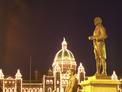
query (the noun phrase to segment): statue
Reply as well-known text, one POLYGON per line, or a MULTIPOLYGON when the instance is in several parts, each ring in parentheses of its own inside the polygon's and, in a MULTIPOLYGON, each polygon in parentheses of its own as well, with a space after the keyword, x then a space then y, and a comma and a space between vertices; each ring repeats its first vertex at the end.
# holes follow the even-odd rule
POLYGON ((102 19, 100 17, 96 17, 94 20, 94 25, 96 26, 94 32, 93 31, 93 36, 89 36, 89 38, 88 39, 93 41, 94 52, 96 61, 96 75, 100 75, 102 72, 103 75, 107 75, 106 70, 106 51, 105 44, 105 40, 107 37, 106 31, 102 24, 102 19))
POLYGON ((68 83, 66 87, 65 92, 77 92, 78 85, 78 81, 76 77, 75 70, 73 69, 71 69, 67 72, 69 72, 69 77, 70 77, 68 81, 68 83))

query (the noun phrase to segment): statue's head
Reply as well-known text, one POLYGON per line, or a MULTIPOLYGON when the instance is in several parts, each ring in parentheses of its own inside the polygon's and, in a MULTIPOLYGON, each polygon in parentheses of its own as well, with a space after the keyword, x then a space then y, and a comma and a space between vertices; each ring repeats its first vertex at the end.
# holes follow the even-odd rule
POLYGON ((95 25, 102 24, 102 20, 101 17, 95 17, 94 22, 95 25))

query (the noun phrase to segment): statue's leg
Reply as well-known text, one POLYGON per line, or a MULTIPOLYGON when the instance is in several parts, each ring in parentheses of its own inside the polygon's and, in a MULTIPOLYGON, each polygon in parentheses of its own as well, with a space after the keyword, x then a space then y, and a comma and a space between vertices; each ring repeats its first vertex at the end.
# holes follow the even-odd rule
POLYGON ((102 74, 106 75, 107 74, 106 71, 106 57, 105 46, 103 42, 102 42, 100 46, 100 58, 102 66, 102 74))
POLYGON ((102 74, 106 75, 107 74, 106 71, 106 63, 105 59, 102 58, 101 61, 102 59, 102 74))
POLYGON ((100 74, 101 66, 100 58, 98 57, 97 56, 96 63, 96 74, 100 75, 98 74, 100 74))
POLYGON ((99 74, 98 65, 96 61, 96 74, 99 74))
POLYGON ((96 63, 96 75, 99 74, 100 74, 101 66, 100 62, 98 60, 96 63))
POLYGON ((100 68, 101 70, 100 66, 101 68, 100 59, 98 53, 97 48, 95 48, 94 51, 96 63, 96 75, 99 75, 100 73, 100 68))

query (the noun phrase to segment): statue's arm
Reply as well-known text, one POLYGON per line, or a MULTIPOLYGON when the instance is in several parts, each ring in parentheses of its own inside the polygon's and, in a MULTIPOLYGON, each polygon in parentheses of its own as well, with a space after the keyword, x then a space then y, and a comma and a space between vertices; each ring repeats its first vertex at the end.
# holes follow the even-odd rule
POLYGON ((93 36, 89 36, 88 39, 91 40, 95 40, 96 38, 96 37, 92 35, 93 36))
POLYGON ((103 26, 100 26, 96 27, 95 31, 96 29, 96 35, 92 36, 89 37, 89 40, 93 40, 100 41, 106 39, 107 37, 106 31, 104 27, 103 26))

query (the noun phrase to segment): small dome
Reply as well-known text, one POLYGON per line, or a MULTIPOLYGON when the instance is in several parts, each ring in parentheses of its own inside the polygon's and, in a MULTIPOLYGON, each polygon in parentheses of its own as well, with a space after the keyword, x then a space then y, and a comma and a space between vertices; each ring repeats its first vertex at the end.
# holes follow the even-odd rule
POLYGON ((71 61, 75 61, 75 59, 73 53, 69 50, 67 48, 67 43, 64 37, 62 44, 62 49, 58 51, 54 59, 54 61, 60 61, 64 60, 71 61))

